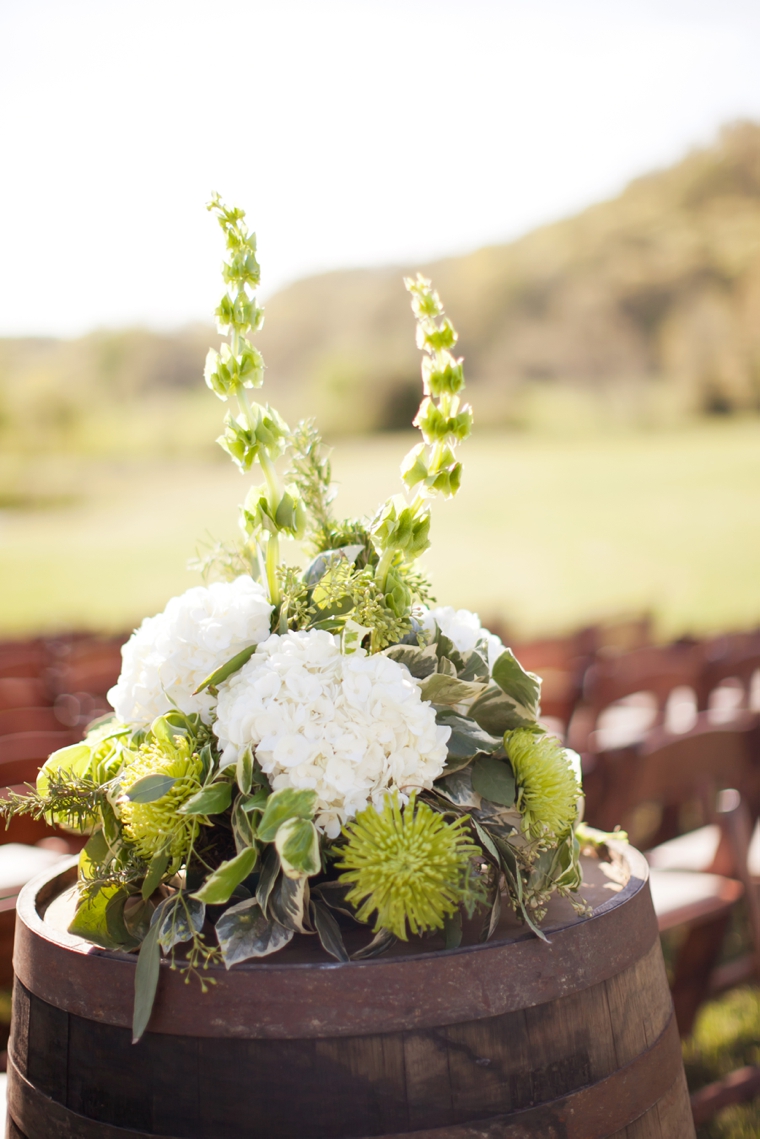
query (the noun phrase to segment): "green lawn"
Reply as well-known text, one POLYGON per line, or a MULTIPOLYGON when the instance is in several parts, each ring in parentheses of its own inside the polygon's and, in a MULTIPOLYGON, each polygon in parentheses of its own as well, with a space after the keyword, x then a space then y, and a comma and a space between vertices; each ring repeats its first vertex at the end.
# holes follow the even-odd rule
MULTIPOLYGON (((683 1052, 689 1086, 692 1091, 747 1065, 757 1065, 760 1061, 760 991, 755 987, 746 986, 729 992, 717 999, 705 1004, 698 1015, 694 1033, 684 1043, 683 1052)), ((756 1139, 760 1132, 760 1099, 750 1103, 726 1108, 698 1129, 698 1139, 756 1139)))
MULTIPOLYGON (((434 503, 433 548, 424 558, 440 602, 477 609, 485 621, 498 615, 519 635, 563 630, 602 617, 651 608, 662 635, 720 630, 760 622, 760 420, 710 422, 672 432, 567 438, 480 432, 464 446, 465 479, 456 501, 434 503)), ((236 529, 236 507, 248 483, 222 456, 195 463, 181 457, 171 459, 50 456, 36 469, 19 457, 5 455, 0 466, 0 552, 0 635, 75 626, 116 629, 130 626, 198 579, 184 568, 204 534, 229 538, 236 529)), ((398 463, 413 440, 410 434, 339 441, 334 454, 339 514, 364 513, 399 488, 398 463)))

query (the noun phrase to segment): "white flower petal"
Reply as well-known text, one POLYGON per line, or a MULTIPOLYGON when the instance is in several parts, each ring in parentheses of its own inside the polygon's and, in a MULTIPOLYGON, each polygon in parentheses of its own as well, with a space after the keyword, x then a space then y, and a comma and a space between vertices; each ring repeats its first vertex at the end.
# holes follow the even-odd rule
POLYGON ((210 673, 248 646, 268 639, 272 606, 263 587, 245 575, 235 581, 195 587, 180 596, 171 599, 162 613, 146 619, 122 649, 122 670, 118 681, 107 696, 119 719, 135 727, 147 726, 155 717, 177 708, 188 714, 199 713, 207 723, 216 701, 207 691, 195 696, 194 691, 210 673))
POLYGON ((215 729, 227 765, 247 746, 252 744, 273 788, 310 787, 318 793, 317 827, 330 837, 336 837, 345 822, 370 802, 381 802, 389 790, 402 787, 429 787, 444 768, 450 729, 436 726, 434 708, 421 698, 419 687, 404 666, 381 655, 368 656, 361 650, 347 657, 341 654, 338 639, 323 631, 315 630, 274 635, 260 645, 248 664, 220 686, 215 729))

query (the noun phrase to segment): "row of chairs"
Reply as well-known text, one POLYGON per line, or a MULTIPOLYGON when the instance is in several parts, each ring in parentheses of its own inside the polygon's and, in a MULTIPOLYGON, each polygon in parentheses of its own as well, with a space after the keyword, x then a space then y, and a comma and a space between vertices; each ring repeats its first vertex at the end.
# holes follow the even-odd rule
MULTIPOLYGON (((520 662, 544 677, 542 708, 548 725, 582 754, 587 822, 608 831, 620 824, 648 854, 652 868, 652 889, 662 933, 683 930, 673 965, 673 994, 681 1032, 688 1033, 705 996, 747 976, 760 976, 760 913, 757 885, 760 880, 760 829, 753 830, 760 815, 760 631, 746 632, 705 641, 689 639, 662 646, 651 645, 648 622, 640 621, 613 629, 587 629, 568 637, 513 645, 520 662), (746 907, 752 936, 750 952, 739 962, 719 966, 719 956, 732 911, 740 902, 746 907)), ((18 786, 33 779, 50 751, 79 739, 88 721, 107 710, 106 692, 119 675, 121 638, 72 637, 0 644, 0 786, 18 786)), ((3 942, 12 938, 12 899, 36 860, 74 850, 77 842, 42 824, 19 818, 0 837, 0 986, 10 979, 10 955, 3 942), (3 904, 8 906, 9 937, 4 936, 3 904)))
MULTIPOLYGON (((79 741, 88 722, 107 711, 106 693, 118 676, 121 664, 120 649, 125 637, 104 638, 78 634, 63 637, 0 642, 0 798, 10 789, 22 793, 27 783, 33 783, 40 766, 51 752, 79 741)), ((82 840, 51 827, 41 820, 22 817, 14 819, 8 828, 0 828, 0 989, 12 984, 12 954, 16 899, 22 885, 37 873, 81 848, 82 840)))
MULTIPOLYGON (((704 999, 744 981, 760 979, 760 636, 754 631, 705 641, 687 640, 664 646, 642 645, 626 653, 598 653, 586 664, 577 700, 558 731, 582 756, 587 821, 605 831, 620 825, 646 854, 650 864, 652 896, 669 962, 674 1003, 681 1035, 689 1034, 704 999), (743 951, 726 953, 738 931, 743 951)), ((760 1091, 760 1068, 750 1066, 695 1094, 693 1104, 696 1122, 703 1122, 724 1106, 754 1098, 760 1091)))

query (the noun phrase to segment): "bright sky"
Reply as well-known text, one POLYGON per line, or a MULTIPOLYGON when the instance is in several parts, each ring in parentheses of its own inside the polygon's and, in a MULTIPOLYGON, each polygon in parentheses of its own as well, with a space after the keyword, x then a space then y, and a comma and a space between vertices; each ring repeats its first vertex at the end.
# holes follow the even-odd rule
POLYGON ((504 240, 618 191, 631 177, 680 157, 690 146, 709 141, 720 124, 737 117, 760 117, 760 3, 740 0, 223 0, 0 0, 0 335, 80 333, 96 327, 138 324, 165 327, 210 317, 217 300, 221 235, 203 207, 212 188, 245 209, 258 236, 266 292, 302 275, 343 266, 418 262, 504 240))

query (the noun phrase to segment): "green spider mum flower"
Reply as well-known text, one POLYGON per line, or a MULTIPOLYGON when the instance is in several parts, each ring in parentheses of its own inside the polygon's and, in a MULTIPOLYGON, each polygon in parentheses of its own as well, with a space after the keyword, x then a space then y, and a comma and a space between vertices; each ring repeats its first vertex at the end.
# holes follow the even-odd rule
POLYGON ((126 838, 134 844, 142 858, 149 862, 158 852, 167 851, 172 865, 178 866, 196 838, 201 820, 196 816, 179 814, 180 807, 201 788, 202 761, 187 738, 177 735, 173 744, 152 738, 140 746, 121 778, 122 791, 126 792, 139 780, 148 775, 159 774, 175 778, 176 782, 166 794, 151 802, 139 803, 124 799, 120 804, 120 816, 126 838))
POLYGON ((577 818, 577 803, 581 790, 578 779, 564 749, 554 737, 523 728, 505 733, 504 745, 514 772, 518 791, 517 806, 523 816, 525 829, 534 837, 552 836, 560 837, 569 831, 577 818))
POLYGON ((349 841, 337 866, 348 871, 340 876, 340 882, 354 884, 346 899, 361 907, 357 912, 358 919, 367 922, 376 911, 375 933, 384 927, 403 940, 407 940, 407 923, 412 934, 443 927, 445 917, 454 913, 462 901, 473 893, 470 878, 470 858, 481 852, 469 840, 462 818, 451 824, 424 803, 417 803, 413 796, 402 812, 397 796, 389 796, 381 812, 370 806, 342 831, 349 841))

